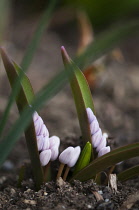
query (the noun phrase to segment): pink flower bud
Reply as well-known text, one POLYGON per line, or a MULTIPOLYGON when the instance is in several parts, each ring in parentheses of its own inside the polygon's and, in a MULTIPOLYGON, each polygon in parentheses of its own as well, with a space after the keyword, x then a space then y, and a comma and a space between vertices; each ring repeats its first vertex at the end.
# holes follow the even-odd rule
POLYGON ((104 147, 99 151, 98 156, 99 157, 104 155, 108 153, 109 151, 110 153, 110 147, 108 146, 106 147, 104 147))
POLYGON ((92 138, 92 144, 94 148, 98 147, 101 141, 102 137, 102 132, 100 128, 99 129, 96 133, 92 135, 91 140, 92 138))
POLYGON ((42 166, 46 166, 49 162, 51 157, 51 150, 49 149, 47 150, 45 150, 40 153, 40 161, 42 166))
POLYGON ((80 146, 78 146, 74 148, 74 152, 73 152, 72 156, 67 165, 70 167, 73 167, 76 163, 79 157, 81 150, 80 146))
POLYGON ((70 146, 71 147, 69 147, 62 152, 59 157, 59 161, 64 164, 68 164, 69 161, 72 157, 73 151, 74 153, 74 148, 70 146))
POLYGON ((97 119, 96 118, 93 112, 90 108, 86 108, 87 113, 89 122, 91 124, 93 120, 97 119))

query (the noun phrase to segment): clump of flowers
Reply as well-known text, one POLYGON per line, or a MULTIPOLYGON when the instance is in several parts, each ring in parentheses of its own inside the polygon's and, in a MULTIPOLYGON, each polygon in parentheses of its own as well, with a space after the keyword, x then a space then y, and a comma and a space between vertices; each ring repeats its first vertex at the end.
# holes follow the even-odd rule
POLYGON ((90 124, 91 138, 92 141, 91 142, 93 146, 93 148, 95 148, 98 153, 98 157, 99 157, 106 154, 106 153, 110 152, 110 146, 106 146, 107 142, 107 140, 106 140, 108 136, 107 133, 103 133, 102 135, 102 131, 100 127, 99 128, 99 124, 96 117, 90 108, 87 108, 86 110, 87 112, 89 123, 90 124))

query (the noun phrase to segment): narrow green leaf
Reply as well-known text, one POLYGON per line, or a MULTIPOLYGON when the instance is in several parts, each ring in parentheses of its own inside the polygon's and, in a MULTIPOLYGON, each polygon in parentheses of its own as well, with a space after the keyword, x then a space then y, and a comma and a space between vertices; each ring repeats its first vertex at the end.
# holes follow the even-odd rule
POLYGON ((117 175, 118 179, 118 180, 123 181, 125 181, 139 175, 139 165, 132 167, 122 172, 117 175))
POLYGON ((89 141, 90 143, 91 141, 91 134, 90 127, 87 115, 86 108, 91 108, 94 113, 94 108, 93 101, 90 89, 88 84, 82 72, 81 71, 69 57, 64 47, 62 47, 61 49, 64 65, 65 63, 65 67, 67 64, 71 65, 67 68, 66 68, 70 83, 74 99, 78 116, 80 127, 82 132, 82 136, 84 143, 84 144, 89 141), (67 71, 72 71, 73 75, 72 77, 69 76, 69 72, 67 71))
POLYGON ((87 142, 82 151, 78 161, 77 162, 77 163, 74 170, 73 175, 74 175, 89 164, 90 162, 92 150, 92 144, 91 146, 90 142, 87 142))
MULTIPOLYGON (((43 173, 42 168, 40 162, 38 150, 37 145, 37 143, 35 131, 33 120, 30 123, 30 124, 25 131, 26 140, 29 153, 31 161, 33 172, 34 173, 35 183, 38 190, 43 181, 43 173)), ((34 99, 34 95, 32 87, 29 80, 25 74, 26 73, 23 73, 24 75, 21 81, 21 84, 20 91, 16 98, 17 107, 18 107, 20 114, 28 104, 28 107, 34 99)), ((4 64, 9 81, 11 85, 11 88, 13 88, 14 84, 15 81, 19 79, 19 76, 18 76, 22 70, 21 69, 21 68, 16 65, 18 64, 13 64, 8 57, 4 51, 2 49, 1 53, 4 64)), ((8 140, 11 141, 11 139, 8 140)))
MULTIPOLYGON (((32 60, 34 54, 39 44, 44 31, 46 29, 46 25, 47 26, 53 11, 56 4, 56 0, 52 0, 46 8, 46 9, 43 14, 41 18, 35 33, 34 34, 34 35, 31 42, 28 47, 27 50, 26 54, 25 54, 21 64, 22 66, 23 71, 26 72, 32 60)), ((16 95, 18 95, 20 85, 20 81, 18 81, 16 83, 15 81, 14 87, 8 101, 7 105, 3 114, 2 117, 0 124, 0 137, 4 129, 11 107, 14 102, 16 95)), ((22 79, 23 74, 21 71, 21 75, 19 75, 20 80, 22 79)))
POLYGON ((31 41, 23 58, 21 65, 22 69, 25 71, 27 70, 32 60, 38 46, 40 42, 42 36, 45 30, 48 25, 50 19, 52 15, 52 13, 56 5, 57 1, 55 0, 51 0, 49 3, 49 5, 46 4, 46 9, 45 9, 43 14, 37 27, 36 32, 35 32, 33 37, 31 41))
POLYGON ((100 172, 104 171, 107 168, 120 162, 133 157, 139 156, 139 143, 134 143, 136 144, 130 144, 126 146, 116 149, 111 152, 107 153, 107 154, 96 159, 92 162, 86 167, 80 171, 74 176, 72 177, 71 182, 74 178, 75 179, 82 181, 85 181, 94 177, 100 172))
MULTIPOLYGON (((32 104, 32 110, 28 107, 23 111, 20 117, 14 124, 8 133, 3 139, 3 140, 0 144, 0 167, 9 154, 13 147, 16 142, 31 120, 32 119, 33 109, 36 110, 42 107, 43 104, 52 98, 55 94, 59 92, 67 82, 67 78, 65 72, 66 71, 61 71, 61 72, 40 91, 35 99, 32 104)), ((133 20, 133 21, 129 23, 129 22, 124 24, 119 27, 115 26, 112 30, 108 30, 108 31, 104 33, 95 40, 83 54, 74 60, 77 64, 81 64, 83 62, 87 59, 89 59, 88 63, 89 62, 92 62, 117 45, 119 42, 124 40, 130 35, 139 32, 139 20, 133 20)))

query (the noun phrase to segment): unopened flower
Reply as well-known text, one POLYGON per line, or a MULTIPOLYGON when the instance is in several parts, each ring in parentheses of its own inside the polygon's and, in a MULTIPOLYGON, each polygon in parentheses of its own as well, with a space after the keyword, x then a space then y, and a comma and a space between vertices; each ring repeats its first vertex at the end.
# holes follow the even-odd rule
POLYGON ((47 150, 45 150, 40 153, 40 161, 42 166, 46 166, 49 162, 51 158, 51 150, 49 149, 47 150))
POLYGON ((96 117, 90 108, 88 108, 86 109, 88 118, 90 125, 91 136, 92 142, 93 147, 96 148, 97 153, 98 151, 99 157, 105 154, 104 153, 99 151, 104 151, 101 149, 106 148, 108 149, 104 149, 106 155, 107 152, 110 152, 110 147, 107 148, 106 146, 107 142, 106 140, 108 136, 106 133, 102 134, 101 127, 100 129, 99 124, 96 117))
POLYGON ((57 159, 59 153, 59 149, 60 141, 59 137, 55 136, 53 136, 49 138, 50 147, 49 147, 51 150, 51 161, 53 161, 57 159))
POLYGON ((109 151, 110 153, 110 147, 108 146, 106 147, 104 147, 99 151, 98 156, 99 157, 104 155, 108 153, 109 151))
POLYGON ((68 165, 68 167, 73 167, 76 163, 79 157, 81 150, 80 146, 76 146, 78 147, 73 148, 75 147, 69 147, 62 152, 59 157, 59 161, 64 164, 68 165))

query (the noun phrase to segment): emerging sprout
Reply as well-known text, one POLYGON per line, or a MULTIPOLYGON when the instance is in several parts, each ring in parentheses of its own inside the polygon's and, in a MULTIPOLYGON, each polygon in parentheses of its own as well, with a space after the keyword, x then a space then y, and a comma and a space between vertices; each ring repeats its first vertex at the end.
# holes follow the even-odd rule
POLYGON ((99 124, 96 117, 90 108, 88 108, 87 107, 86 112, 87 110, 88 120, 90 124, 91 135, 92 143, 93 147, 97 149, 96 150, 98 153, 98 157, 99 157, 109 152, 110 152, 110 147, 108 146, 106 147, 107 142, 106 139, 109 136, 106 133, 102 134, 101 127, 100 129, 99 124))

